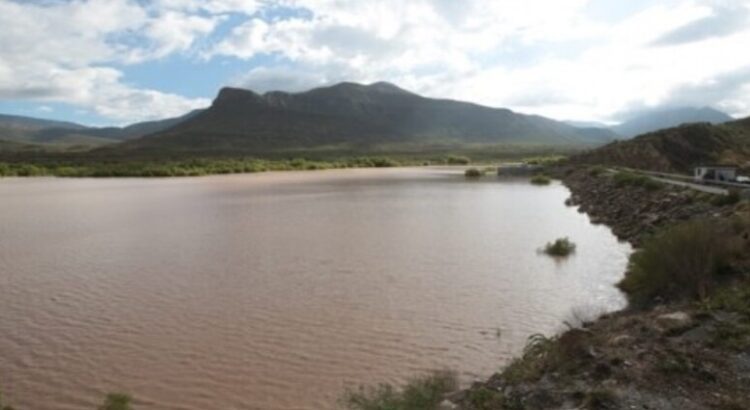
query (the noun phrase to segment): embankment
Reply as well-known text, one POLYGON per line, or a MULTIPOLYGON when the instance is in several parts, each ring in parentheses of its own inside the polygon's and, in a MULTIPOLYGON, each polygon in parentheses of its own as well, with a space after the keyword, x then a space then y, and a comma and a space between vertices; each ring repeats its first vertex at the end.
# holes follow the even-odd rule
MULTIPOLYGON (((703 300, 657 301, 645 308, 627 310, 603 316, 594 322, 584 323, 555 337, 533 336, 521 356, 484 382, 475 383, 468 389, 451 394, 440 405, 439 409, 483 410, 492 409, 639 409, 680 410, 717 409, 747 409, 750 402, 750 281, 747 261, 750 257, 750 224, 737 226, 737 237, 744 253, 744 262, 737 265, 731 279, 725 279, 703 300)), ((600 169, 580 167, 556 170, 557 174, 573 192, 568 204, 579 208, 597 222, 609 225, 617 236, 638 246, 651 236, 683 221, 708 218, 718 223, 728 222, 739 216, 750 217, 750 208, 747 203, 717 205, 711 196, 676 187, 653 185, 621 178, 600 169)))

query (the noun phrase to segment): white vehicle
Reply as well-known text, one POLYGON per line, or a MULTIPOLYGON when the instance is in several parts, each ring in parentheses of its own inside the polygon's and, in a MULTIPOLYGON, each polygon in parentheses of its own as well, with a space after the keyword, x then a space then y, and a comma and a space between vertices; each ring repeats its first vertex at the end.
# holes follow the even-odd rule
POLYGON ((746 176, 737 176, 735 180, 737 183, 750 184, 750 177, 746 176))

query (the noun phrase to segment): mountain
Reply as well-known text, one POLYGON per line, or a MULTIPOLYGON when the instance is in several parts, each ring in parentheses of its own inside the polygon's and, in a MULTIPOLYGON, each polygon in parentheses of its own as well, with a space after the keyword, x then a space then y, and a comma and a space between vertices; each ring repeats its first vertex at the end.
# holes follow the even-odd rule
POLYGON ((750 118, 716 125, 707 123, 686 124, 642 135, 626 141, 617 141, 597 149, 572 157, 573 162, 627 167, 657 171, 691 173, 693 167, 700 164, 713 163, 735 164, 750 169, 750 118))
POLYGON ((111 144, 161 131, 177 124, 197 114, 201 110, 196 110, 179 117, 162 120, 137 123, 124 127, 88 127, 77 123, 49 120, 29 117, 6 115, 0 114, 0 140, 6 140, 6 147, 10 146, 9 142, 15 142, 24 144, 59 145, 66 145, 95 146, 111 144))
POLYGON ((262 153, 336 146, 365 150, 386 144, 403 144, 498 143, 563 145, 580 144, 601 144, 612 139, 611 133, 605 130, 581 129, 540 116, 519 114, 506 109, 491 108, 475 104, 451 100, 426 98, 387 83, 380 82, 369 85, 343 83, 299 93, 269 92, 262 95, 249 90, 234 88, 225 88, 220 91, 210 108, 175 126, 160 132, 122 144, 118 149, 159 152, 240 153, 262 153))
POLYGON ((709 107, 700 108, 686 107, 681 108, 653 110, 644 112, 630 118, 617 126, 612 127, 613 131, 617 134, 628 138, 658 130, 677 126, 683 124, 705 122, 715 124, 731 121, 732 117, 722 112, 709 107))
POLYGON ((566 120, 565 123, 572 126, 580 128, 594 128, 607 129, 611 127, 606 124, 601 122, 591 121, 566 120))

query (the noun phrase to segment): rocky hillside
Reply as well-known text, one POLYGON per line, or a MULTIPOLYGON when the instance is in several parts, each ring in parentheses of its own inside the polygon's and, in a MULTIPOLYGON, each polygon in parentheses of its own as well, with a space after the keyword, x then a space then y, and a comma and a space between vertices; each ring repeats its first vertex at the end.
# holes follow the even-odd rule
POLYGON ((159 133, 124 144, 121 148, 132 151, 181 152, 187 151, 200 152, 252 153, 337 146, 344 146, 365 149, 382 144, 501 143, 562 145, 581 144, 600 144, 611 140, 612 136, 608 131, 584 130, 551 119, 457 101, 426 98, 386 83, 368 85, 342 83, 301 93, 270 92, 262 95, 249 90, 230 88, 222 89, 210 108, 185 122, 159 133))
POLYGON ((691 172, 693 166, 704 163, 727 163, 740 165, 746 167, 750 166, 750 118, 718 125, 705 123, 684 125, 643 135, 627 141, 618 141, 572 158, 574 162, 609 165, 668 172, 691 172))

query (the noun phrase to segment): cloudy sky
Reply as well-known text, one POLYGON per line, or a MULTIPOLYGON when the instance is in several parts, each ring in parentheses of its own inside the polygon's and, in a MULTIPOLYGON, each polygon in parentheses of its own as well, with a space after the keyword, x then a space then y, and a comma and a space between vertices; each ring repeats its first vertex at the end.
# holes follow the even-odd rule
POLYGON ((221 86, 232 85, 263 91, 275 89, 298 91, 344 80, 362 82, 388 81, 424 95, 459 99, 562 119, 617 121, 629 112, 653 107, 713 106, 735 116, 750 116, 750 0, 204 0, 0 0, 0 112, 71 120, 91 124, 119 124, 179 115, 195 108, 207 106, 221 86))

